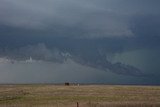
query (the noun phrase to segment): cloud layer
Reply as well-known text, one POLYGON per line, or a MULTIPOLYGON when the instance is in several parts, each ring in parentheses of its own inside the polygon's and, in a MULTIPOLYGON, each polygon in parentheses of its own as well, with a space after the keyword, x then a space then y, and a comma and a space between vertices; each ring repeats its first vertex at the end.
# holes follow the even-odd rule
MULTIPOLYGON (((1 9, 0 13, 2 17, 0 19, 1 24, 7 25, 15 27, 21 27, 29 29, 42 29, 44 30, 48 28, 55 29, 61 30, 61 28, 59 29, 58 26, 73 28, 80 30, 82 32, 84 32, 82 36, 91 37, 98 37, 119 36, 132 36, 133 34, 128 25, 128 21, 129 14, 124 14, 127 12, 125 11, 116 11, 118 10, 113 7, 118 4, 110 1, 110 0, 106 2, 107 1, 102 1, 100 2, 96 0, 94 1, 89 0, 85 1, 71 0, 66 1, 64 0, 45 0, 47 1, 40 0, 37 4, 37 0, 29 1, 23 0, 2 0, 1 3, 1 9), (105 4, 107 5, 102 5, 105 4)), ((130 16, 133 15, 132 13, 130 16)))
MULTIPOLYGON (((69 72, 73 65, 77 65, 74 69, 80 65, 79 73, 85 69, 85 70, 90 72, 91 69, 100 72, 106 71, 110 71, 116 75, 121 74, 118 76, 126 75, 139 76, 146 81, 140 83, 151 83, 150 80, 154 76, 154 83, 160 83, 160 80, 154 75, 159 75, 158 70, 160 70, 157 66, 157 62, 159 62, 159 51, 155 51, 160 49, 160 20, 159 22, 160 14, 159 0, 133 0, 135 1, 127 0, 80 0, 82 1, 74 0, 10 0, 1 0, 0 3, 0 59, 1 66, 4 65, 0 71, 5 76, 10 70, 6 66, 13 66, 15 74, 13 73, 15 77, 20 71, 16 72, 17 67, 21 67, 23 77, 25 73, 29 72, 35 74, 34 69, 38 69, 38 66, 44 65, 42 69, 45 71, 48 63, 57 64, 61 69, 60 65, 70 68, 66 71, 69 72), (138 62, 142 62, 142 65, 148 64, 149 66, 147 66, 148 72, 143 66, 142 68, 135 64, 131 63, 142 53, 144 57, 143 61, 139 60, 138 62), (19 64, 19 62, 24 62, 30 58, 31 56, 36 63, 35 67, 31 65, 29 71, 22 70, 22 68, 26 68, 29 64, 19 64), (130 53, 131 58, 124 56, 126 53, 130 53), (68 59, 72 61, 69 65, 65 63, 68 59), (147 50, 150 54, 138 50, 147 50), (131 55, 138 51, 139 54, 131 55), (155 59, 155 62, 149 59, 155 59), (126 60, 124 61, 118 60, 120 59, 126 60), (86 67, 92 68, 89 70, 86 67), (153 57, 154 54, 157 58, 153 57), (148 74, 154 74, 149 76, 148 74), (127 61, 133 59, 129 62, 127 61)), ((52 71, 52 69, 56 69, 56 66, 47 68, 47 72, 52 71)), ((97 78, 92 75, 96 81, 100 80, 99 78, 104 76, 97 77, 97 78)), ((134 79, 139 77, 132 77, 132 79, 135 83, 134 79)), ((61 70, 54 73, 61 72, 62 76, 63 74, 61 70)), ((3 82, 8 80, 1 79, 3 82)), ((46 72, 46 77, 49 76, 46 72)), ((107 81, 107 78, 102 80, 107 81)), ((38 81, 40 81, 39 77, 38 81)))

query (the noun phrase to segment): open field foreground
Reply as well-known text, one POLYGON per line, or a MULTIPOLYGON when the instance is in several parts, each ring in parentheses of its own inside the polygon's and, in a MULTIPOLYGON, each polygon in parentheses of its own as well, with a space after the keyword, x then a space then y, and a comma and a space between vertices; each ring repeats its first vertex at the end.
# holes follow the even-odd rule
POLYGON ((92 85, 74 86, 52 85, 0 85, 0 107, 78 107, 76 106, 83 107, 160 107, 160 87, 158 86, 123 86, 101 85, 92 85), (77 104, 78 101, 78 106, 77 104))

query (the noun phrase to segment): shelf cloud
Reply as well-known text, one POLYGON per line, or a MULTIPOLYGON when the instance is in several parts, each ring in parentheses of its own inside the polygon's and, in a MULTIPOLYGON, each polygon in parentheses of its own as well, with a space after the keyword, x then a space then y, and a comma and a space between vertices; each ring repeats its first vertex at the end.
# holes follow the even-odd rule
MULTIPOLYGON (((160 20, 159 22, 160 14, 159 0, 133 0, 135 1, 127 0, 74 0, 9 0, 1 0, 0 3, 0 66, 3 66, 0 71, 0 75, 5 75, 11 70, 6 68, 11 65, 13 66, 14 70, 11 74, 12 79, 16 78, 16 76, 21 77, 16 70, 21 70, 24 74, 29 71, 23 70, 29 64, 25 62, 34 62, 35 66, 30 66, 30 74, 37 74, 34 70, 41 66, 44 72, 46 67, 46 77, 42 79, 37 78, 36 82, 40 82, 49 76, 47 74, 54 69, 61 69, 60 65, 68 67, 68 73, 72 68, 72 64, 75 65, 74 71, 79 68, 78 74, 85 69, 89 76, 90 71, 96 71, 95 75, 92 75, 91 80, 95 79, 94 82, 101 81, 109 81, 106 79, 99 80, 105 76, 100 75, 105 72, 108 75, 112 75, 113 78, 116 77, 120 80, 121 76, 125 76, 129 82, 136 83, 160 84, 160 80, 158 78, 160 69, 158 65, 160 61, 159 57, 160 51, 158 51, 160 48, 160 20), (51 67, 52 63, 54 65, 58 64, 59 68, 55 67, 51 67), (99 72, 100 76, 96 78, 96 77, 99 72), (21 66, 21 69, 17 68, 21 66), (109 72, 113 74, 108 74, 109 72)), ((63 72, 60 71, 56 72, 56 75, 60 75, 63 77, 63 72)), ((8 80, 0 78, 0 82, 4 82, 8 80)), ((111 83, 115 80, 109 79, 111 83)), ((79 78, 80 81, 83 78, 79 78)), ((57 81, 61 81, 58 78, 57 81)), ((49 83, 52 80, 48 80, 49 83)), ((126 81, 120 81, 123 83, 126 81)))

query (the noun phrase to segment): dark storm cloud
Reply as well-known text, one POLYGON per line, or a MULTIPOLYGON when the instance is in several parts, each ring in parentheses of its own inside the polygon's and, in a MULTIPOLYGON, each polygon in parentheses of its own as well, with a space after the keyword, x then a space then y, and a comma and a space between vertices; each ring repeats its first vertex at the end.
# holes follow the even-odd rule
POLYGON ((130 23, 130 28, 134 35, 134 37, 128 40, 128 47, 129 45, 128 49, 141 49, 146 48, 150 49, 155 48, 159 49, 160 45, 159 41, 160 39, 160 19, 159 21, 160 16, 159 14, 153 15, 154 14, 148 15, 148 14, 146 15, 137 15, 133 17, 131 22, 130 23))
MULTIPOLYGON (((8 45, 5 47, 11 47, 9 48, 5 48, 1 50, 1 55, 2 57, 6 57, 10 59, 17 60, 21 61, 26 60, 30 57, 31 57, 36 60, 40 60, 49 62, 64 63, 67 59, 71 59, 75 62, 85 66, 89 66, 100 70, 106 71, 110 70, 110 71, 118 74, 136 76, 145 76, 142 71, 132 66, 124 64, 118 63, 113 63, 109 62, 107 58, 109 54, 114 54, 122 51, 125 44, 125 40, 120 40, 122 41, 117 40, 95 39, 75 39, 69 38, 71 39, 61 38, 57 38, 52 38, 52 43, 48 43, 51 41, 45 41, 41 40, 38 42, 45 42, 45 45, 44 43, 40 44, 36 44, 34 41, 34 45, 30 45, 22 47, 12 47, 8 45), (115 42, 119 44, 115 46, 115 42)), ((27 41, 27 39, 24 40, 27 41)))
POLYGON ((68 59, 70 59, 76 63, 94 68, 105 71, 109 70, 115 73, 119 74, 137 76, 144 76, 143 71, 131 65, 125 64, 119 62, 113 63, 107 59, 109 56, 113 56, 117 53, 122 53, 128 51, 140 49, 160 49, 160 42, 159 44, 160 37, 160 20, 159 22, 160 15, 159 8, 160 0, 133 0, 87 0, 44 0, 1 0, 0 3, 0 56, 5 59, 6 58, 10 60, 17 61, 24 61, 31 57, 35 60, 39 61, 43 61, 57 63, 57 62, 64 63, 68 59))
POLYGON ((37 0, 22 0, 2 0, 0 4, 0 24, 5 25, 16 27, 20 27, 32 29, 47 30, 45 29, 55 30, 60 32, 61 30, 63 33, 63 29, 70 28, 77 31, 72 31, 73 35, 77 36, 75 35, 81 33, 81 36, 90 37, 97 37, 128 36, 132 36, 134 35, 131 29, 130 30, 130 25, 129 21, 131 20, 134 15, 139 14, 145 15, 146 14, 159 14, 159 7, 158 5, 159 1, 143 0, 140 1, 136 0, 133 1, 129 0, 104 0, 100 1, 96 0, 80 0, 82 1, 74 0, 67 0, 69 1, 61 0, 45 0, 47 1, 39 0, 37 3, 37 0))
POLYGON ((0 13, 2 17, 0 19, 1 24, 17 27, 21 27, 35 29, 44 29, 51 28, 58 29, 57 26, 68 27, 74 28, 75 27, 83 32, 84 32, 84 36, 94 37, 94 36, 98 37, 99 36, 120 36, 125 35, 123 36, 128 36, 132 35, 132 33, 128 27, 127 25, 127 21, 126 17, 120 14, 110 10, 110 8, 100 5, 104 3, 104 1, 100 2, 96 1, 93 2, 89 0, 87 1, 67 0, 69 1, 61 0, 49 0, 45 1, 41 0, 37 2, 36 0, 32 1, 20 0, 10 1, 12 0, 5 0, 1 1, 1 6, 0 13))

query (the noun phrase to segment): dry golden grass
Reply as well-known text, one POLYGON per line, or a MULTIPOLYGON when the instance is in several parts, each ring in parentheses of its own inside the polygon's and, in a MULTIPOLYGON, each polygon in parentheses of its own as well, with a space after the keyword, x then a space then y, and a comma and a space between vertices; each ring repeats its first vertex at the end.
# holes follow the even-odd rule
POLYGON ((70 86, 50 85, 0 85, 0 107, 77 107, 75 103, 79 102, 79 107, 160 107, 160 87, 158 86, 123 86, 101 85, 92 85, 74 86, 70 86))

